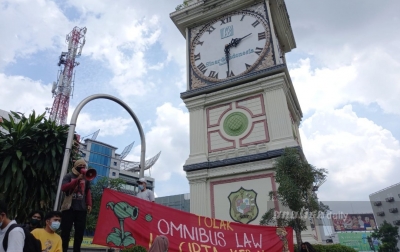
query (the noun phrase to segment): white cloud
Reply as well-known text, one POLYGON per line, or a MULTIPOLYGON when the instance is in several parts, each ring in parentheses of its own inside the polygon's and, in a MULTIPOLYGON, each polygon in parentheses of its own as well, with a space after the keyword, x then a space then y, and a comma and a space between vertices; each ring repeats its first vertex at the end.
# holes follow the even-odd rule
MULTIPOLYGON (((181 109, 173 106, 169 103, 165 103, 157 108, 157 117, 150 130, 146 134, 146 158, 149 158, 161 151, 160 157, 152 169, 151 174, 158 182, 169 180, 174 174, 182 177, 186 176, 183 170, 184 161, 185 162, 189 155, 189 114, 181 109)), ((134 148, 132 155, 131 153, 125 160, 140 161, 140 155, 141 145, 139 145, 134 148)))
POLYGON ((359 53, 366 53, 379 49, 389 52, 396 58, 400 59, 400 33, 394 31, 400 24, 400 15, 398 11, 400 8, 400 2, 395 0, 390 0, 378 6, 374 1, 363 1, 362 5, 358 4, 353 1, 329 1, 309 0, 305 2, 294 0, 286 0, 286 2, 297 44, 297 50, 315 57, 318 64, 321 64, 330 68, 336 68, 341 66, 350 64, 359 53))
MULTIPOLYGON (((382 108, 385 113, 394 113, 400 115, 400 99, 400 71, 400 33, 393 31, 400 26, 399 1, 390 1, 383 5, 377 5, 372 1, 365 1, 362 6, 351 1, 333 2, 323 2, 316 0, 310 0, 305 4, 295 0, 287 0, 287 5, 290 16, 292 28, 296 39, 297 48, 290 53, 288 57, 296 57, 296 62, 291 67, 291 75, 304 111, 335 108, 354 102, 358 102, 365 105, 376 103, 382 108), (299 61, 299 57, 305 59, 299 61)), ((294 63, 289 61, 289 65, 294 63)))
POLYGON ((102 61, 114 74, 111 84, 118 92, 122 97, 135 96, 144 96, 147 92, 151 90, 152 86, 143 84, 146 80, 149 64, 145 56, 151 46, 158 41, 161 31, 159 25, 160 21, 158 16, 151 14, 147 15, 136 8, 135 3, 130 1, 122 1, 117 4, 108 4, 104 1, 90 1, 92 0, 80 1, 70 0, 69 4, 77 9, 81 15, 81 25, 87 27, 86 43, 82 54, 90 55, 93 59, 102 61))
MULTIPOLYGON (((98 119, 100 120, 93 119, 91 115, 87 113, 80 113, 77 120, 77 126, 76 130, 81 134, 89 134, 93 133, 99 129, 100 129, 99 136, 116 136, 123 135, 129 127, 132 122, 132 119, 128 118, 117 117, 108 119, 98 119)), ((69 111, 73 111, 72 109, 69 111)))
POLYGON ((21 76, 7 76, 4 74, 0 73, 0 109, 9 111, 11 110, 16 112, 29 113, 33 110, 37 113, 41 113, 45 112, 45 108, 47 107, 51 108, 53 101, 51 94, 51 85, 45 85, 38 81, 34 81, 28 78, 21 76))
POLYGON ((382 108, 384 112, 400 115, 400 71, 400 59, 386 50, 379 49, 371 50, 359 55, 354 61, 354 66, 357 70, 358 74, 357 78, 352 81, 344 91, 353 97, 351 99, 364 104, 369 104, 375 102, 382 108))
POLYGON ((394 138, 391 132, 377 125, 373 122, 365 118, 359 118, 352 110, 351 105, 347 105, 340 109, 323 111, 317 112, 309 118, 304 121, 301 128, 301 135, 305 154, 309 162, 320 168, 324 168, 329 169, 328 180, 320 189, 319 197, 323 200, 368 200, 368 195, 385 187, 398 182, 397 168, 400 164, 400 146, 399 141, 394 138))
POLYGON ((66 2, 56 2, 48 0, 20 1, 6 1, 0 3, 0 37, 4 38, 0 42, 0 69, 16 61, 18 57, 26 57, 41 50, 44 51, 50 49, 65 50, 65 36, 74 26, 87 27, 86 42, 82 52, 83 56, 88 55, 99 63, 98 71, 104 66, 110 69, 113 75, 109 84, 124 98, 132 96, 144 96, 150 91, 154 91, 155 85, 149 81, 150 73, 155 70, 162 70, 173 58, 182 68, 186 64, 184 51, 185 41, 169 17, 168 13, 173 11, 175 7, 180 1, 176 0, 167 2, 147 1, 139 4, 131 1, 122 0, 117 4, 110 4, 106 1, 81 0, 83 1, 70 0, 66 2), (155 43, 159 43, 164 50, 159 54, 149 50, 155 43), (159 55, 166 55, 161 59, 159 55), (68 20, 67 16, 72 19, 68 20))
POLYGON ((400 98, 400 71, 400 59, 396 59, 391 55, 384 51, 377 49, 368 52, 358 54, 349 65, 343 65, 337 68, 319 67, 312 69, 311 65, 312 61, 308 58, 304 60, 300 60, 291 66, 290 74, 296 89, 297 94, 304 113, 316 110, 322 110, 334 108, 353 102, 358 102, 365 105, 376 103, 387 113, 391 113, 400 115, 400 98), (377 70, 384 66, 384 70, 377 70))
POLYGON ((0 69, 10 63, 15 61, 17 57, 25 57, 41 50, 58 47, 64 43, 66 31, 61 27, 72 27, 66 18, 53 1, 45 0, 25 0, 13 1, 5 0, 0 3, 0 37, 2 38, 0 41, 0 69))
POLYGON ((331 69, 325 68, 312 70, 310 64, 310 59, 306 59, 304 60, 300 60, 295 67, 291 69, 290 74, 296 90, 301 107, 304 113, 317 109, 322 109, 333 108, 341 104, 348 102, 352 97, 344 92, 349 83, 355 79, 357 75, 356 69, 351 66, 344 66, 337 69, 331 69))

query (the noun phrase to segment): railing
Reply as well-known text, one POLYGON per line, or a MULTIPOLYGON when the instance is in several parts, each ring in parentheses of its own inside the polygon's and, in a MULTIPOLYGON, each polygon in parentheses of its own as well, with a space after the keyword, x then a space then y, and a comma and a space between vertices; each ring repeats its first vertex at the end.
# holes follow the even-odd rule
POLYGON ((369 195, 369 196, 374 195, 378 193, 382 192, 390 188, 395 187, 399 185, 400 185, 400 182, 398 183, 388 187, 376 192, 369 195))
POLYGON ((381 206, 382 205, 381 201, 376 201, 375 203, 374 201, 374 206, 381 206))
POLYGON ((387 202, 393 202, 394 201, 394 197, 389 197, 385 199, 387 202))
POLYGON ((385 216, 385 214, 382 210, 382 212, 377 212, 377 215, 380 216, 385 216))

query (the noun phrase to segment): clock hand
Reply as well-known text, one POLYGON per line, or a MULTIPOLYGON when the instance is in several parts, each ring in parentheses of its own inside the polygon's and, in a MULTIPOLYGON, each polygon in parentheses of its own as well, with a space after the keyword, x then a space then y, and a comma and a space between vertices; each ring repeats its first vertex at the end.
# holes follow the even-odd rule
POLYGON ((241 41, 243 39, 247 37, 253 33, 251 33, 241 38, 238 38, 232 39, 229 45, 231 47, 237 47, 237 46, 241 41))
POLYGON ((230 49, 231 45, 230 44, 226 44, 228 45, 225 45, 225 50, 224 48, 225 56, 226 60, 228 69, 228 75, 229 73, 229 63, 230 49))
POLYGON ((237 46, 241 41, 243 39, 251 35, 252 33, 249 34, 241 38, 238 38, 232 39, 230 43, 226 45, 225 44, 225 48, 224 50, 227 63, 228 71, 228 76, 229 74, 229 62, 230 48, 233 47, 237 47, 237 46))

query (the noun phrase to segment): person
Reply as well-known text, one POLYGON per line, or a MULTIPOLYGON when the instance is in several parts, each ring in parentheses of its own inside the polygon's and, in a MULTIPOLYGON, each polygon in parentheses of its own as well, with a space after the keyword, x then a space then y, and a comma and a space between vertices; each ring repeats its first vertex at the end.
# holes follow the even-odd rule
POLYGON ((376 251, 378 251, 380 242, 379 241, 377 238, 373 238, 372 243, 373 241, 373 245, 376 251))
POLYGON ((45 217, 45 224, 46 224, 44 228, 38 228, 34 229, 31 233, 33 234, 36 239, 40 240, 42 247, 42 252, 62 252, 62 241, 60 236, 55 232, 59 229, 61 221, 61 216, 62 216, 61 212, 56 211, 52 211, 47 213, 45 217))
POLYGON ((39 210, 33 210, 28 216, 28 220, 26 225, 25 223, 25 228, 27 228, 30 232, 37 228, 41 228, 42 226, 42 221, 44 217, 43 214, 43 212, 39 210))
POLYGON ((8 233, 7 249, 4 249, 3 244, 4 237, 7 231, 10 227, 11 225, 16 224, 17 224, 15 220, 10 220, 7 215, 8 213, 8 206, 6 202, 2 200, 0 200, 0 252, 10 251, 15 252, 22 252, 23 250, 25 239, 25 234, 22 228, 20 227, 15 227, 8 233))
POLYGON ((169 245, 169 241, 167 237, 163 235, 159 235, 161 236, 157 236, 150 248, 149 251, 150 252, 167 252, 168 250, 169 245))
POLYGON ((360 228, 359 223, 359 222, 356 216, 352 216, 352 225, 353 223, 352 229, 359 229, 360 228))
POLYGON ((365 217, 364 226, 365 229, 367 229, 371 227, 370 218, 369 217, 365 217))
POLYGON ((371 219, 370 222, 371 228, 375 230, 376 229, 376 225, 374 219, 371 219))
POLYGON ((352 229, 352 221, 350 215, 347 215, 345 219, 343 224, 345 229, 352 229))
POLYGON ((154 202, 155 201, 154 194, 151 190, 146 189, 147 183, 145 179, 146 178, 140 178, 138 182, 138 184, 139 190, 140 190, 136 196, 139 198, 152 202, 154 202))
POLYGON ((357 219, 359 224, 359 228, 364 228, 364 221, 363 221, 361 216, 359 215, 358 214, 357 219))
POLYGON ((85 160, 81 158, 75 162, 71 173, 66 174, 63 179, 61 190, 68 195, 72 194, 72 201, 70 209, 64 210, 62 212, 63 221, 61 223, 61 235, 63 251, 66 252, 68 249, 72 225, 74 225, 74 237, 73 252, 80 252, 82 242, 86 223, 86 218, 87 214, 90 214, 92 207, 92 200, 90 188, 90 182, 85 179, 83 174, 80 173, 81 169, 86 169, 86 164, 85 160))
POLYGON ((309 242, 305 242, 301 244, 301 252, 316 252, 316 251, 313 247, 309 242))

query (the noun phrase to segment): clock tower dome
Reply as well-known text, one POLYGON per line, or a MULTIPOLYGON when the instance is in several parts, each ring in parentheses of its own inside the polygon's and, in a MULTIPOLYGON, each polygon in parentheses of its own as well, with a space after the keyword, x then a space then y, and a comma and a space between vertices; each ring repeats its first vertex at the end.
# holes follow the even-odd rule
MULTIPOLYGON (((224 220, 258 225, 262 215, 271 208, 280 209, 279 202, 270 201, 268 193, 277 188, 274 178, 273 164, 275 159, 281 155, 286 147, 296 148, 302 153, 299 129, 302 113, 286 64, 285 55, 296 47, 293 33, 284 0, 191 0, 180 6, 169 15, 186 40, 187 70, 187 90, 180 94, 190 113, 190 153, 183 168, 186 173, 190 186, 190 208, 192 213, 224 220)), ((303 240, 314 243, 321 240, 319 233, 315 226, 304 233, 303 240)))

